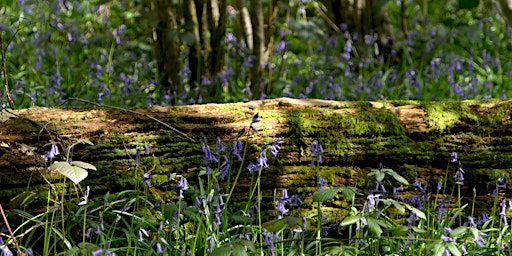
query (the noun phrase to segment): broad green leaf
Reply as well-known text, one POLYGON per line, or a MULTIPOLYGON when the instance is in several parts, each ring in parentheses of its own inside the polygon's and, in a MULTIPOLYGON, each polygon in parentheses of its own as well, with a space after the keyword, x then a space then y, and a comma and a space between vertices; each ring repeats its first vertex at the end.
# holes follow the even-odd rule
POLYGON ((413 212, 420 218, 426 220, 426 216, 425 213, 424 213, 420 210, 416 208, 409 205, 406 205, 407 208, 413 212))
POLYGON ((403 177, 394 171, 392 170, 391 169, 388 173, 397 181, 405 185, 409 185, 409 182, 403 177))
POLYGON ((369 231, 373 234, 378 237, 380 237, 383 231, 382 230, 378 223, 375 219, 371 218, 367 218, 367 222, 368 224, 367 226, 369 231))
POLYGON ((224 256, 231 255, 231 251, 230 250, 227 246, 228 245, 224 245, 222 246, 217 248, 212 251, 209 255, 212 256, 224 256))
POLYGON ((355 223, 362 218, 360 215, 352 215, 344 218, 342 222, 339 224, 342 226, 346 226, 351 225, 355 223))
POLYGON ((86 170, 76 166, 73 166, 66 162, 54 162, 49 168, 50 171, 57 171, 71 180, 76 184, 77 184, 83 180, 88 176, 88 172, 86 170))
POLYGON ((457 247, 457 245, 453 242, 451 242, 446 245, 446 246, 449 251, 450 251, 453 256, 461 256, 461 252, 460 251, 457 247))
POLYGON ((245 247, 250 251, 255 254, 256 252, 256 247, 254 243, 253 242, 242 239, 239 239, 234 242, 237 244, 239 244, 245 247))
POLYGON ((341 187, 340 189, 342 193, 345 198, 346 199, 352 202, 355 198, 355 188, 353 187, 341 187))
POLYGON ((85 162, 79 161, 71 161, 70 163, 71 165, 79 167, 83 169, 93 170, 95 171, 97 170, 95 166, 91 164, 85 162))
POLYGON ((244 246, 243 246, 239 244, 233 244, 232 251, 231 250, 231 255, 238 256, 246 256, 248 255, 246 250, 245 250, 244 246))
POLYGON ((403 214, 404 212, 405 214, 405 208, 398 202, 392 199, 381 199, 383 200, 379 200, 385 203, 386 205, 390 205, 390 204, 394 206, 399 212, 403 214))
POLYGON ((328 189, 320 190, 316 191, 313 195, 313 202, 324 202, 329 200, 333 198, 339 192, 339 188, 330 188, 332 189, 328 189))
POLYGON ((382 182, 383 178, 384 180, 385 175, 386 174, 382 172, 378 172, 376 175, 376 180, 380 182, 382 182))
POLYGON ((450 237, 457 237, 461 235, 464 235, 467 231, 468 228, 463 226, 457 228, 452 230, 453 231, 449 233, 450 237))
POLYGON ((288 217, 285 217, 281 219, 272 220, 262 224, 262 227, 269 231, 274 233, 279 231, 283 229, 286 225, 288 221, 288 217))
POLYGON ((67 177, 71 180, 76 184, 77 184, 84 180, 88 175, 88 171, 79 167, 73 166, 68 167, 70 168, 59 170, 60 173, 67 177))

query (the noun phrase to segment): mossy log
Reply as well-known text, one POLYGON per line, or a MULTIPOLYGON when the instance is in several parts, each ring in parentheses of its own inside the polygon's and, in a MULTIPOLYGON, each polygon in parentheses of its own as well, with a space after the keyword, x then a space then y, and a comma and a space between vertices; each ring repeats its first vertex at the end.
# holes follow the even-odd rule
MULTIPOLYGON (((253 125, 260 131, 247 137, 250 144, 247 165, 263 145, 281 137, 285 139, 277 159, 269 156, 269 168, 262 172, 262 192, 271 198, 276 190, 287 188, 290 193, 298 193, 304 198, 311 198, 312 193, 317 190, 316 170, 310 166, 312 154, 308 146, 316 139, 324 147, 323 162, 320 166, 320 174, 327 179, 329 186, 350 185, 363 189, 375 186, 374 180, 366 177, 368 171, 379 167, 379 162, 410 180, 414 181, 413 168, 417 169, 421 182, 428 182, 434 189, 439 178, 445 176, 451 153, 456 151, 466 173, 464 190, 470 199, 475 186, 479 196, 488 197, 494 188, 494 180, 504 172, 508 178, 512 164, 512 140, 511 101, 496 100, 451 102, 384 101, 374 102, 341 102, 322 100, 280 98, 242 103, 139 108, 134 110, 154 117, 179 129, 195 140, 191 140, 144 116, 119 110, 77 107, 53 108, 36 107, 14 111, 19 117, 9 116, 4 112, 0 117, 0 203, 7 204, 11 198, 27 190, 41 192, 47 190, 47 184, 42 175, 45 171, 42 155, 49 150, 51 141, 60 141, 69 145, 74 139, 89 139, 94 145, 78 145, 73 148, 72 159, 94 164, 98 171, 90 171, 82 186, 91 186, 92 194, 97 196, 107 191, 112 193, 133 188, 142 178, 135 175, 134 156, 137 148, 142 149, 143 145, 152 145, 151 155, 142 155, 139 167, 144 171, 152 169, 155 194, 166 182, 168 172, 180 168, 191 184, 197 181, 197 175, 203 164, 203 154, 199 140, 204 135, 213 149, 217 138, 226 144, 234 142, 240 130, 248 127, 254 114, 258 112, 261 121, 253 125)), ((250 174, 245 174, 235 193, 246 193, 250 174)), ((448 178, 453 176, 455 170, 450 168, 448 178)))

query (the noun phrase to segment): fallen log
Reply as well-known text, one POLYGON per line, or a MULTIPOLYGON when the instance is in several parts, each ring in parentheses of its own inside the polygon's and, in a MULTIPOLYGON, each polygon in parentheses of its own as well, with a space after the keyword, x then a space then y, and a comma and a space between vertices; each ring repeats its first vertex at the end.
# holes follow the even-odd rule
MULTIPOLYGON (((269 166, 262 175, 262 192, 272 198, 275 190, 288 189, 290 193, 297 193, 309 199, 316 188, 317 171, 311 167, 311 152, 309 145, 316 139, 324 150, 320 173, 331 186, 343 185, 364 188, 375 186, 374 179, 365 177, 369 171, 383 165, 394 170, 412 182, 415 178, 413 169, 417 170, 420 180, 434 187, 440 177, 444 177, 452 152, 457 152, 466 174, 464 191, 470 198, 474 187, 482 198, 488 197, 494 188, 494 180, 503 173, 509 176, 512 165, 512 140, 511 101, 494 100, 450 102, 385 101, 373 102, 341 102, 322 100, 280 98, 242 103, 138 108, 129 113, 118 109, 76 107, 48 108, 36 107, 14 111, 15 116, 4 111, 0 117, 0 203, 6 204, 15 196, 25 191, 47 191, 43 155, 50 150, 52 143, 61 145, 60 150, 78 139, 89 139, 94 145, 76 145, 71 152, 71 158, 96 165, 97 171, 89 171, 89 176, 81 183, 82 187, 89 186, 95 195, 133 189, 143 177, 136 177, 134 170, 141 167, 144 172, 151 170, 155 193, 163 193, 158 189, 167 184, 167 174, 179 168, 192 184, 196 180, 200 168, 204 165, 201 144, 202 135, 213 148, 218 137, 226 145, 234 142, 241 130, 248 127, 254 114, 259 113, 261 122, 255 123, 258 133, 250 133, 247 139, 250 143, 247 165, 255 157, 262 146, 280 137, 285 139, 277 158, 269 157, 269 166), (143 149, 144 144, 153 146, 150 154, 142 154, 139 167, 135 165, 136 149, 143 149), (153 120, 148 115, 169 124, 187 135, 180 134, 153 120)), ((250 174, 244 174, 236 194, 246 194, 250 174)), ((450 170, 449 177, 455 173, 450 170)))

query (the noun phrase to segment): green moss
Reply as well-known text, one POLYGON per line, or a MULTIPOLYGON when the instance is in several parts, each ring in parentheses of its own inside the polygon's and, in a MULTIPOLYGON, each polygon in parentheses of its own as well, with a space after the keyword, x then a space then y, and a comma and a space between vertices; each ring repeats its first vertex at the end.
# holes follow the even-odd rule
POLYGON ((463 122, 472 127, 480 133, 485 133, 488 129, 495 128, 503 122, 502 120, 506 117, 510 105, 509 103, 505 103, 497 105, 490 103, 484 103, 477 101, 465 101, 461 102, 422 102, 421 104, 425 109, 427 114, 425 120, 430 128, 435 131, 441 132, 450 131, 455 124, 459 122, 463 122), (481 106, 485 107, 486 104, 490 107, 486 110, 481 106))

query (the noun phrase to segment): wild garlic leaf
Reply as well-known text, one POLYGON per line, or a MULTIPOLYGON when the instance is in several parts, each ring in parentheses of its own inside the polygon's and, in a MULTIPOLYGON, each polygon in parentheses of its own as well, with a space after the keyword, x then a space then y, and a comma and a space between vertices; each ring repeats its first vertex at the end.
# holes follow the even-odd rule
POLYGON ((76 184, 80 183, 83 180, 88 176, 88 172, 84 169, 77 166, 73 166, 69 163, 65 162, 54 162, 49 168, 50 171, 57 171, 71 180, 76 184))
POLYGON ((85 162, 79 161, 71 161, 70 163, 71 165, 79 167, 85 169, 91 170, 95 170, 95 171, 97 170, 95 166, 91 164, 85 162))

